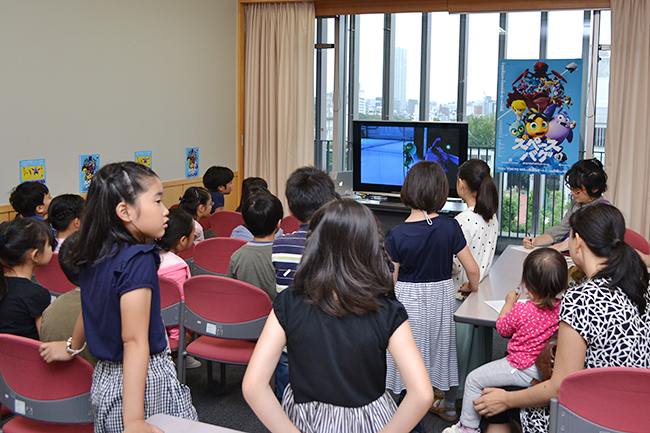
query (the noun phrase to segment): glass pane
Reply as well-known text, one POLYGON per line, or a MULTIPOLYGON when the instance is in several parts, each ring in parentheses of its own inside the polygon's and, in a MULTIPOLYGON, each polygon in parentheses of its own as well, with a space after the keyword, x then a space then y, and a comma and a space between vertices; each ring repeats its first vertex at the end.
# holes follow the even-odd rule
POLYGON ((456 104, 458 93, 458 70, 459 50, 459 29, 460 15, 456 14, 452 15, 445 13, 431 13, 431 27, 430 31, 431 45, 430 76, 429 115, 429 120, 442 121, 456 120, 456 104))
POLYGON ((358 35, 360 43, 359 52, 359 119, 381 119, 382 105, 383 47, 384 31, 383 33, 384 19, 384 14, 367 14, 360 16, 360 22, 358 35), (361 102, 365 99, 365 104, 361 102))
MULTIPOLYGON (((490 152, 480 158, 487 161, 489 165, 493 165, 493 149, 495 145, 495 121, 496 105, 498 62, 499 14, 473 14, 469 16, 467 99, 466 110, 467 120, 469 124, 469 148, 489 148, 490 152)), ((470 151, 471 157, 477 157, 470 151)))
POLYGON ((547 58, 552 59, 570 59, 582 57, 582 50, 583 36, 586 30, 588 33, 591 29, 584 29, 584 11, 552 11, 548 13, 548 31, 547 58))
POLYGON ((420 83, 420 70, 422 23, 422 13, 404 13, 395 15, 395 43, 394 98, 394 120, 418 120, 420 83))
POLYGON ((609 89, 610 67, 611 51, 599 51, 598 74, 596 86, 595 128, 594 135, 594 156, 604 163, 605 139, 605 135, 607 124, 609 89))
POLYGON ((506 59, 538 59, 540 50, 540 38, 541 16, 541 12, 515 12, 513 13, 508 13, 507 26, 507 48, 506 59))

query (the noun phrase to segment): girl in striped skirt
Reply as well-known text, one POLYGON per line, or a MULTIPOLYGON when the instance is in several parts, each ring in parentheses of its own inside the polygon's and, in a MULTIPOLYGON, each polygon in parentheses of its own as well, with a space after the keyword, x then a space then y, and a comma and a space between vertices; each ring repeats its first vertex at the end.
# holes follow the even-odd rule
POLYGON ((278 295, 247 369, 242 386, 245 399, 271 432, 334 432, 359 433, 383 431, 410 431, 422 417, 433 400, 433 392, 428 383, 426 371, 414 341, 404 307, 395 299, 389 261, 379 231, 377 221, 370 210, 352 200, 336 200, 325 205, 314 214, 302 259, 292 286, 278 295), (409 392, 399 409, 385 388, 386 370, 386 349, 392 354, 409 392), (288 348, 289 382, 280 405, 268 383, 286 343, 288 348))
MULTIPOLYGON (((455 388, 458 384, 458 373, 455 326, 453 320, 455 309, 455 291, 452 276, 452 261, 455 254, 467 272, 468 281, 460 288, 461 292, 467 293, 478 290, 479 269, 467 245, 463 232, 455 219, 441 216, 437 213, 445 204, 448 193, 447 176, 438 163, 430 161, 421 161, 414 165, 408 173, 401 190, 401 201, 411 208, 411 214, 404 222, 386 233, 386 248, 395 266, 394 277, 396 281, 395 289, 396 297, 406 307, 416 344, 424 361, 432 387, 442 391, 449 391, 443 400, 437 400, 429 411, 448 421, 454 421, 457 417, 455 410, 455 388)), ((405 389, 404 378, 397 369, 391 352, 388 356, 387 388, 399 393, 405 389)))

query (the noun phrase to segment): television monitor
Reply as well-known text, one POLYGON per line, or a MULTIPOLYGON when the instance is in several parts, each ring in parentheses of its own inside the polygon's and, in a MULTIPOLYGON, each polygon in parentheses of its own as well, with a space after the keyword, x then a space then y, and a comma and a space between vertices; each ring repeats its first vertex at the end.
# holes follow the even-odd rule
POLYGON ((431 122, 357 120, 353 121, 353 189, 357 192, 364 192, 383 195, 398 195, 409 169, 416 163, 422 160, 437 161, 446 172, 449 183, 450 197, 458 197, 456 186, 458 167, 467 160, 468 150, 468 124, 461 122, 431 122))

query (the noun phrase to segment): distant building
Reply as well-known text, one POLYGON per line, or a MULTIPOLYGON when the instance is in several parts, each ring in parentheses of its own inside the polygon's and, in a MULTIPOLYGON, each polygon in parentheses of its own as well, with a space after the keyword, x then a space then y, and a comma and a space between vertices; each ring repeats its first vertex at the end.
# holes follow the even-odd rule
POLYGON ((406 84, 407 76, 406 78, 407 62, 407 50, 400 47, 395 47, 395 65, 394 98, 395 103, 394 110, 398 112, 398 113, 406 110, 406 84))

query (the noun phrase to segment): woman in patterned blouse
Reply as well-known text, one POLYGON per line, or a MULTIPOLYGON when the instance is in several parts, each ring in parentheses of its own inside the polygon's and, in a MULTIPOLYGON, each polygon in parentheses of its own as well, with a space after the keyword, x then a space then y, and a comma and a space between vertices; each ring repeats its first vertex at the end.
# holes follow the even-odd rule
MULTIPOLYGON (((570 219, 571 233, 569 240, 570 252, 576 266, 590 278, 583 284, 567 291, 562 301, 557 350, 553 374, 550 380, 538 385, 521 391, 507 392, 501 389, 485 389, 482 397, 474 401, 475 408, 482 416, 492 416, 511 408, 528 408, 521 411, 522 428, 526 431, 548 431, 548 407, 551 398, 557 398, 561 382, 568 374, 587 368, 620 366, 650 368, 650 325, 648 275, 646 267, 634 249, 625 243, 625 221, 619 210, 608 204, 600 203, 577 211, 570 219)), ((490 425, 490 433, 499 432, 508 425, 490 425)))

